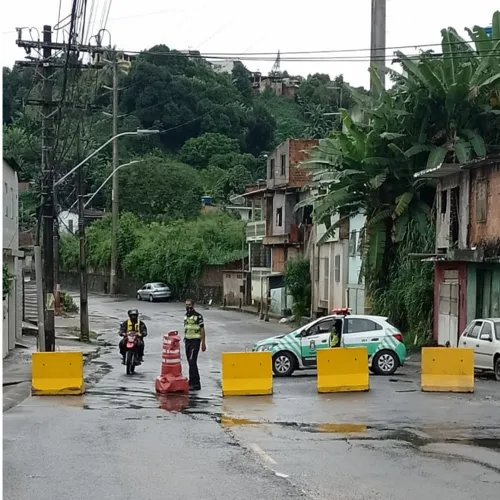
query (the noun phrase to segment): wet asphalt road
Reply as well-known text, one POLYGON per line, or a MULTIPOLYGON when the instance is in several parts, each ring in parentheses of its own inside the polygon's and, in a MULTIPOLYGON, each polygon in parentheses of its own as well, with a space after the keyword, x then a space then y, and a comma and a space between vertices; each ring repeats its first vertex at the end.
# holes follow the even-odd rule
POLYGON ((195 395, 158 398, 154 392, 154 380, 160 371, 162 333, 182 327, 183 304, 154 304, 92 296, 89 310, 103 319, 91 327, 101 333, 104 344, 99 358, 86 368, 88 394, 82 397, 50 398, 31 398, 4 414, 4 496, 5 500, 102 499, 243 499, 343 499, 468 500, 498 497, 500 482, 500 384, 492 380, 477 380, 474 395, 425 394, 420 392, 418 367, 409 364, 390 378, 372 376, 369 394, 318 395, 313 372, 300 373, 290 379, 275 379, 273 397, 220 398, 220 352, 250 349, 256 340, 288 330, 286 326, 258 321, 253 315, 199 308, 205 317, 207 329, 207 352, 199 355, 203 389, 195 395), (127 309, 138 306, 149 328, 145 362, 134 377, 127 377, 116 350, 118 321, 125 317, 127 309))

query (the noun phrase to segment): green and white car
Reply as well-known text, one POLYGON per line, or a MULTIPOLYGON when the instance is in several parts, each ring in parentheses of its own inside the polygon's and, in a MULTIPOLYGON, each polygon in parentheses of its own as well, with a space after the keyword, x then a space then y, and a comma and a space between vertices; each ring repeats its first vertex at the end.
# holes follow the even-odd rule
POLYGON ((406 357, 406 350, 401 332, 390 323, 387 317, 363 315, 341 315, 335 314, 320 318, 290 333, 265 339, 255 344, 252 351, 270 351, 273 356, 273 370, 275 375, 281 377, 290 376, 296 370, 316 368, 316 353, 318 349, 324 349, 329 347, 329 337, 336 320, 342 320, 342 327, 341 344, 343 348, 364 346, 368 348, 369 368, 372 372, 381 375, 392 375, 398 368, 404 364, 406 357))

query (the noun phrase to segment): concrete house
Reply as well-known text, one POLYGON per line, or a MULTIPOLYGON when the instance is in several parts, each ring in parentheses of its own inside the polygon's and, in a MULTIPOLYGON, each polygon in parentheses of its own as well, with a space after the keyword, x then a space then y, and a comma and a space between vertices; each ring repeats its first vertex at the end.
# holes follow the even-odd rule
POLYGON ((20 260, 24 254, 19 249, 19 232, 18 228, 19 220, 18 177, 19 168, 15 160, 3 157, 3 191, 2 195, 3 209, 3 263, 7 265, 8 272, 11 277, 9 294, 3 299, 3 337, 2 342, 4 358, 9 351, 15 347, 16 339, 21 338, 22 332, 22 264, 20 260))
POLYGON ((312 226, 311 212, 313 208, 309 207, 295 211, 295 207, 302 198, 308 196, 301 191, 308 181, 308 171, 299 164, 307 158, 307 150, 318 144, 318 140, 288 139, 268 155, 266 181, 249 188, 245 194, 249 204, 253 207, 252 214, 253 219, 247 224, 247 240, 250 252, 249 258, 252 283, 252 297, 254 304, 263 303, 270 299, 271 311, 280 315, 284 309, 291 307, 291 302, 286 296, 284 281, 285 263, 304 251, 312 226))
POLYGON ((437 182, 436 203, 436 248, 434 254, 422 256, 424 260, 434 262, 435 269, 434 292, 434 310, 433 335, 438 344, 443 345, 449 342, 453 346, 457 345, 459 337, 469 322, 477 318, 500 317, 500 155, 493 155, 482 159, 472 161, 462 165, 442 164, 437 167, 416 173, 415 177, 426 178, 437 182))

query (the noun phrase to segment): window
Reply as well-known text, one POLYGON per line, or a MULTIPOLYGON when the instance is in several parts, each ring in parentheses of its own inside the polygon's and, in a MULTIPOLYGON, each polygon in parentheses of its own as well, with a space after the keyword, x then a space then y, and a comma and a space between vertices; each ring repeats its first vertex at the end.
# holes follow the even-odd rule
POLYGON ((356 231, 351 231, 349 241, 349 256, 351 257, 355 257, 357 253, 356 240, 356 231))
POLYGON ((321 299, 326 301, 328 300, 329 290, 329 259, 327 258, 322 258, 323 274, 323 284, 322 295, 321 299))
POLYGON ((470 338, 478 339, 479 333, 483 324, 483 322, 481 321, 477 321, 469 332, 467 336, 470 338))
POLYGON ((495 336, 497 340, 500 340, 500 322, 495 322, 495 336))
POLYGON ((480 336, 487 335, 491 337, 492 335, 492 326, 490 322, 485 321, 483 325, 482 329, 480 333, 480 336))
POLYGON ((476 184, 476 220, 478 223, 482 223, 486 222, 487 216, 487 178, 478 178, 476 184))
POLYGON ((270 178, 273 179, 274 177, 275 164, 275 160, 276 159, 272 158, 270 160, 270 178))
POLYGON ((11 207, 10 212, 10 216, 13 220, 14 216, 14 192, 12 187, 10 190, 10 201, 11 207))
POLYGON ((68 221, 68 230, 72 233, 74 233, 73 225, 73 221, 74 220, 70 219, 68 221))
POLYGON ((340 281, 340 255, 335 255, 334 262, 334 266, 335 282, 339 283, 340 281))
POLYGON ((8 190, 8 185, 6 181, 4 184, 5 195, 4 193, 4 216, 7 217, 9 216, 9 210, 7 198, 8 190))
POLYGON ((283 208, 281 207, 276 209, 276 226, 281 227, 282 225, 282 216, 283 208))
POLYGON ((285 176, 286 170, 286 156, 287 155, 283 154, 281 156, 281 176, 285 176))
POLYGON ((333 327, 333 321, 334 320, 331 319, 327 320, 321 321, 312 326, 307 332, 306 336, 314 335, 319 334, 326 333, 330 333, 333 327))
POLYGON ((441 215, 442 214, 445 214, 447 210, 448 191, 446 190, 441 190, 440 210, 441 215))
POLYGON ((378 330, 382 330, 381 326, 373 321, 363 318, 346 318, 346 324, 345 333, 359 333, 373 331, 378 330))

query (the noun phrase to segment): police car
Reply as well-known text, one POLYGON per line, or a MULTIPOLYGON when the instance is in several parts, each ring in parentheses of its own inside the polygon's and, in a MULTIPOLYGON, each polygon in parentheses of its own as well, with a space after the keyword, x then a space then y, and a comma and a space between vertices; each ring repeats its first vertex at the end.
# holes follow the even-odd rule
POLYGON ((372 372, 381 375, 392 375, 405 361, 407 355, 401 332, 390 323, 387 317, 366 315, 351 315, 349 309, 333 309, 331 315, 319 318, 302 327, 287 334, 268 338, 259 342, 253 347, 253 351, 271 351, 273 358, 273 370, 275 375, 279 377, 291 376, 295 370, 310 369, 316 368, 316 350, 329 348, 330 333, 336 324, 341 327, 341 346, 346 348, 363 346, 368 349, 369 368, 372 372))

